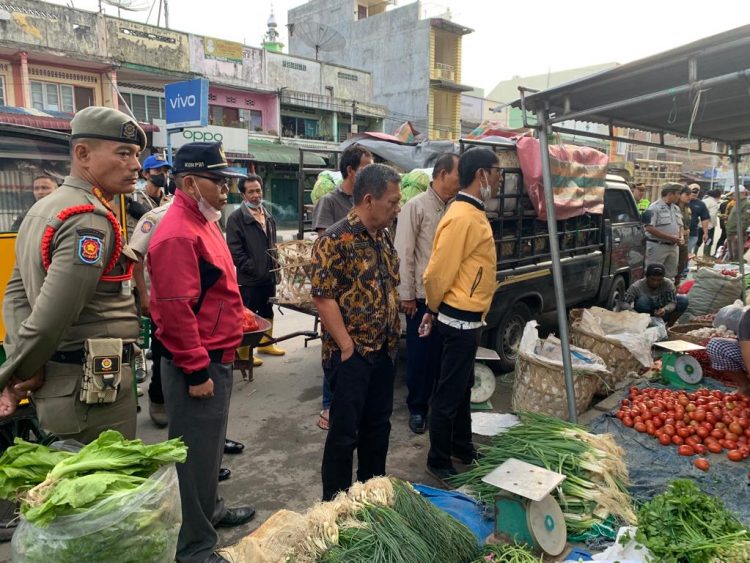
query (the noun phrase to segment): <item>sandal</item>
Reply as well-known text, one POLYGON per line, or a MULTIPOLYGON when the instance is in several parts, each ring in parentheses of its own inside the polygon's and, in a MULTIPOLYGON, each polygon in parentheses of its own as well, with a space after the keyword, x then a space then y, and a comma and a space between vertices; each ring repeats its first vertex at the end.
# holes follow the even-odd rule
POLYGON ((325 409, 320 411, 319 417, 317 422, 317 426, 321 429, 326 431, 330 428, 329 424, 328 411, 329 410, 325 409))

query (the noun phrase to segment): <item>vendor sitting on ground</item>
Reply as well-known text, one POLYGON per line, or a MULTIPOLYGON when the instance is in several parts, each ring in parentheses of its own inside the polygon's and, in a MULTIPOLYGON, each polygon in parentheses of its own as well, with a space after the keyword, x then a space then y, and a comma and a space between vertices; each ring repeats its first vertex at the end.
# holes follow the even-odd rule
POLYGON ((621 305, 622 310, 632 309, 639 313, 643 313, 662 318, 669 327, 686 311, 688 304, 687 296, 677 294, 673 282, 665 277, 665 268, 662 264, 652 263, 647 266, 644 278, 637 281, 628 288, 624 296, 624 301, 621 305))
POLYGON ((707 352, 711 363, 711 367, 735 381, 742 393, 750 396, 750 309, 743 313, 740 319, 737 331, 737 338, 725 338, 715 337, 708 341, 707 352))

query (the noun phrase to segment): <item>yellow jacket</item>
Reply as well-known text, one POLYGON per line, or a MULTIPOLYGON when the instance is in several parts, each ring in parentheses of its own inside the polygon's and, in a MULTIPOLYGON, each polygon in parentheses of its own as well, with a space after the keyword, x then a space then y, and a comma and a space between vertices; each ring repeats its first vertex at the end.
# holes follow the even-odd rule
POLYGON ((472 321, 483 319, 490 307, 496 287, 496 251, 492 230, 485 213, 478 202, 460 192, 438 226, 433 244, 432 253, 423 277, 427 304, 433 313, 439 310, 450 316, 461 320, 472 321))

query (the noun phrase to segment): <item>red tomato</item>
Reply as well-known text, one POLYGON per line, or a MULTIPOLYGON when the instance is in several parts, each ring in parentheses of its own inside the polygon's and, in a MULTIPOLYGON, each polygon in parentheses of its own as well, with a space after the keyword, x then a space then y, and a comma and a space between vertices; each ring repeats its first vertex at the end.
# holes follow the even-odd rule
POLYGON ((659 439, 660 444, 666 446, 671 445, 672 441, 670 436, 664 433, 660 433, 658 436, 658 441, 659 439))
POLYGON ((696 431, 697 436, 701 439, 704 439, 709 436, 710 432, 709 430, 704 427, 699 427, 696 431))
POLYGON ((686 444, 684 445, 680 445, 678 449, 678 451, 679 455, 684 456, 691 456, 695 454, 694 448, 691 446, 686 444))
POLYGON ((698 469, 705 472, 709 470, 710 466, 710 465, 709 461, 704 458, 699 458, 694 461, 694 466, 698 469))
POLYGON ((634 425, 635 430, 641 433, 647 432, 646 431, 646 425, 642 422, 636 422, 634 425))
POLYGON ((730 424, 729 427, 730 432, 737 435, 741 435, 744 434, 744 428, 739 422, 735 421, 730 424))
POLYGON ((671 424, 665 424, 663 427, 664 434, 665 433, 670 436, 670 437, 674 435, 676 431, 674 426, 671 424))
POLYGON ((716 428, 709 434, 713 437, 718 440, 723 439, 725 435, 724 431, 720 429, 716 428))
POLYGON ((737 434, 730 431, 725 433, 725 438, 726 440, 737 441, 739 437, 737 434))
POLYGON ((698 422, 702 422, 705 421, 706 417, 706 411, 702 409, 698 409, 694 411, 692 415, 692 419, 698 422))
POLYGON ((677 435, 673 435, 675 436, 672 436, 672 443, 679 446, 679 445, 683 445, 684 441, 684 440, 681 436, 677 435))
POLYGON ((719 443, 715 442, 711 442, 705 444, 709 452, 714 453, 721 453, 723 450, 722 446, 719 443))
POLYGON ((727 454, 727 458, 731 461, 736 461, 734 462, 740 461, 743 459, 743 455, 741 451, 734 449, 735 450, 730 450, 727 454))
POLYGON ((677 430, 677 434, 682 438, 684 439, 690 436, 690 432, 688 428, 683 427, 677 430))
POLYGON ((622 421, 625 426, 628 427, 633 427, 634 423, 633 419, 631 417, 627 416, 625 416, 622 421))
POLYGON ((699 443, 694 446, 694 447, 696 454, 703 455, 707 450, 707 449, 705 445, 699 443))

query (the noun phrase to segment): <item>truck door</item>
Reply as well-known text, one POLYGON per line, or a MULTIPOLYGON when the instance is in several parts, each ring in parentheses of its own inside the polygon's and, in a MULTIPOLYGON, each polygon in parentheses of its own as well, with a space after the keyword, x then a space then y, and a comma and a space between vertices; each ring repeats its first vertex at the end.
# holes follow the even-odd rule
POLYGON ((642 225, 633 196, 627 188, 616 188, 608 187, 605 191, 605 216, 611 227, 605 235, 612 237, 604 247, 610 252, 609 260, 605 259, 605 264, 609 264, 609 271, 602 274, 611 278, 618 274, 626 275, 630 283, 642 277, 645 252, 645 239, 642 225))

